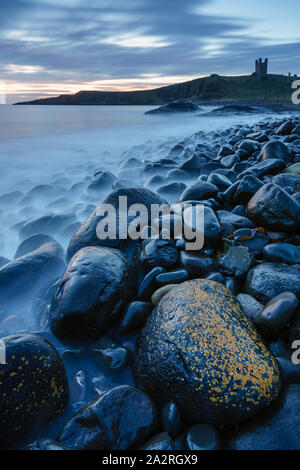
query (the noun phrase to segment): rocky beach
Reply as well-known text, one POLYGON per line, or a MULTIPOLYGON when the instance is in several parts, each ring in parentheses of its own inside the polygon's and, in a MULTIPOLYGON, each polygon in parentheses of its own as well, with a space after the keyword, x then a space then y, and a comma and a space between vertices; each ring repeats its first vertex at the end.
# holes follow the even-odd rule
MULTIPOLYGON (((11 190, 7 187, 0 197, 2 236, 0 244, 0 338, 6 354, 6 363, 0 365, 0 438, 2 449, 53 450, 112 450, 145 449, 149 450, 300 449, 299 425, 300 369, 297 353, 300 341, 300 114, 295 112, 282 114, 260 109, 260 119, 256 118, 257 109, 242 106, 237 110, 225 108, 205 110, 208 119, 235 112, 241 113, 240 122, 206 131, 200 130, 184 138, 153 139, 124 151, 117 168, 108 152, 99 155, 99 164, 80 153, 74 162, 48 173, 42 182, 25 180, 11 190), (128 198, 128 205, 142 204, 150 210, 152 205, 169 204, 173 213, 159 218, 160 233, 153 239, 134 240, 116 235, 114 240, 101 240, 96 234, 101 217, 98 205, 109 204, 115 208, 117 218, 122 218, 117 205, 121 196, 128 198), (189 207, 188 225, 197 232, 197 208, 204 207, 204 247, 200 250, 186 250, 187 240, 174 234, 174 227, 187 203, 189 207), (170 237, 166 237, 163 227, 167 217, 171 227, 170 237)), ((190 102, 187 111, 196 113, 202 108, 190 102)), ((152 221, 146 220, 141 230, 146 230, 152 221)), ((172 119, 164 108, 165 120, 172 119)))

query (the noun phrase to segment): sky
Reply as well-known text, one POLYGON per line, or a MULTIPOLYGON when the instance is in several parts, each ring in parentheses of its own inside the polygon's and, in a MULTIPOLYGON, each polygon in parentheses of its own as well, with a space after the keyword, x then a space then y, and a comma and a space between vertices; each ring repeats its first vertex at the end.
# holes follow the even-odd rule
POLYGON ((82 90, 127 90, 153 88, 216 73, 223 75, 238 75, 253 73, 255 59, 259 57, 269 57, 271 73, 300 73, 300 30, 299 26, 300 0, 73 0, 0 0, 0 103, 11 103, 75 92, 82 90))

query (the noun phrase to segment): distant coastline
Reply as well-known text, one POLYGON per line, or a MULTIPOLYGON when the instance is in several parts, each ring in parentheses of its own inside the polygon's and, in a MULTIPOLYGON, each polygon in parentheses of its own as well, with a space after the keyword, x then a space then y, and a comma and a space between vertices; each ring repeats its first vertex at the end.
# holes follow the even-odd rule
POLYGON ((108 105, 159 105, 171 102, 175 100, 193 100, 201 104, 213 104, 238 103, 249 104, 274 106, 276 110, 298 109, 297 106, 292 105, 291 100, 292 90, 291 86, 293 79, 289 76, 268 74, 268 79, 260 81, 254 75, 238 76, 222 76, 214 74, 207 77, 199 78, 194 80, 149 90, 143 90, 122 92, 116 91, 107 92, 101 91, 79 91, 77 94, 63 95, 56 97, 24 102, 14 103, 18 105, 81 105, 87 106, 108 105))

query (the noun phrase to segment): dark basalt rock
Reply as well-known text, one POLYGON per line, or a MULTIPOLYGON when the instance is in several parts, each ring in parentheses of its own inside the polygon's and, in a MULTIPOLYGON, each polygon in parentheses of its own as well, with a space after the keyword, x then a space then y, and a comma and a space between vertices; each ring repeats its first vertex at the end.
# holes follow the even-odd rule
POLYGON ((243 140, 239 145, 239 149, 243 150, 247 152, 247 156, 250 156, 255 152, 260 149, 260 144, 254 140, 246 139, 247 140, 243 140))
POLYGON ((153 310, 153 306, 150 302, 134 301, 129 304, 125 311, 121 322, 119 328, 119 333, 124 334, 130 333, 142 327, 148 317, 153 310))
POLYGON ((282 173, 284 174, 279 174, 274 177, 272 182, 283 188, 290 187, 293 189, 293 192, 299 192, 300 190, 300 175, 290 173, 282 173))
POLYGON ((271 406, 267 413, 265 412, 253 421, 246 423, 239 428, 239 433, 230 440, 230 448, 238 450, 300 450, 300 434, 294 430, 299 429, 300 423, 299 409, 300 405, 300 385, 294 385, 290 385, 283 391, 279 400, 271 406))
POLYGON ((262 311, 263 307, 263 305, 261 304, 255 299, 251 296, 247 294, 239 293, 237 296, 237 300, 238 300, 243 310, 248 317, 249 319, 253 320, 253 319, 256 315, 262 311))
POLYGON ((92 191, 97 192, 106 190, 111 188, 116 178, 111 172, 107 172, 99 170, 94 176, 91 180, 87 188, 89 190, 87 191, 92 191))
POLYGON ((30 444, 26 447, 26 450, 33 451, 57 451, 64 450, 62 451, 70 450, 72 450, 62 445, 58 442, 51 439, 43 438, 45 439, 39 439, 30 444))
POLYGON ((157 435, 150 439, 140 450, 161 451, 170 451, 175 450, 175 444, 171 438, 168 434, 168 433, 164 432, 157 435))
POLYGON ((173 402, 168 402, 163 408, 161 412, 162 424, 164 431, 168 433, 172 438, 178 437, 181 431, 182 423, 180 413, 178 406, 173 402))
POLYGON ((228 250, 220 259, 220 265, 224 273, 231 275, 237 278, 241 278, 245 276, 254 263, 255 260, 253 254, 249 251, 247 247, 239 246, 231 246, 228 250))
POLYGON ((217 268, 217 264, 215 260, 211 257, 200 254, 196 252, 195 253, 186 251, 180 251, 180 260, 179 262, 180 266, 184 267, 187 272, 191 278, 199 278, 203 277, 212 272, 215 272, 217 268))
MULTIPOLYGON (((203 232, 204 238, 204 248, 208 248, 215 247, 218 243, 220 241, 222 232, 220 224, 218 219, 213 209, 205 205, 204 208, 204 222, 201 216, 201 211, 199 214, 199 207, 197 205, 192 207, 188 208, 184 211, 184 235, 186 235, 185 231, 187 229, 199 235, 203 232)), ((189 244, 191 241, 189 239, 189 244)))
POLYGON ((263 184, 259 179, 254 176, 249 175, 242 178, 238 185, 233 198, 234 202, 238 203, 239 204, 247 204, 249 201, 253 196, 263 185, 263 184))
POLYGON ((172 102, 149 111, 145 112, 145 114, 164 114, 188 112, 194 112, 200 109, 198 105, 192 101, 175 101, 173 102, 172 102))
POLYGON ((193 200, 198 200, 198 201, 206 199, 213 198, 217 195, 218 191, 218 187, 212 184, 200 181, 196 181, 193 183, 184 190, 179 199, 180 202, 188 201, 193 200))
POLYGON ((285 293, 278 295, 268 302, 262 311, 256 314, 253 320, 258 329, 262 332, 263 335, 269 338, 273 338, 279 335, 284 328, 286 324, 290 321, 299 305, 299 302, 296 296, 291 292, 285 292, 285 293))
POLYGON ((137 347, 135 366, 136 384, 161 404, 173 401, 177 403, 186 421, 197 423, 230 424, 245 420, 267 406, 277 396, 280 386, 280 376, 275 359, 264 346, 257 331, 241 309, 237 301, 225 287, 212 281, 202 280, 195 280, 186 282, 172 289, 160 302, 148 319, 139 339, 137 347))
POLYGON ((245 176, 252 175, 258 177, 262 177, 269 174, 275 174, 279 172, 284 169, 286 165, 284 161, 280 159, 270 159, 253 165, 244 171, 239 175, 239 179, 243 178, 245 176))
POLYGON ((286 121, 280 125, 276 131, 276 134, 279 135, 285 136, 291 134, 292 131, 294 127, 294 125, 292 121, 286 121))
POLYGON ((0 297, 1 307, 7 309, 15 314, 15 308, 20 308, 20 303, 24 308, 25 302, 33 300, 35 295, 40 291, 51 285, 54 281, 62 275, 65 269, 64 253, 60 245, 55 242, 48 242, 31 252, 4 265, 0 270, 0 297))
POLYGON ((252 268, 247 277, 245 286, 246 292, 262 302, 268 302, 276 296, 285 292, 292 292, 300 299, 300 271, 284 264, 272 263, 263 263, 252 268))
MULTIPOLYGON (((117 219, 117 226, 118 228, 119 216, 119 197, 126 196, 128 208, 134 204, 143 204, 147 207, 149 218, 145 221, 145 225, 149 224, 151 219, 151 204, 164 204, 167 202, 146 188, 124 188, 114 191, 109 194, 95 210, 85 222, 74 236, 71 241, 68 248, 67 255, 68 261, 79 249, 89 246, 107 246, 115 248, 125 249, 132 240, 123 240, 119 238, 119 232, 117 231, 117 240, 100 240, 98 237, 96 232, 98 223, 105 217, 101 215, 101 208, 103 208, 103 204, 110 204, 116 209, 117 219)), ((127 232, 128 225, 125 227, 121 226, 127 232)), ((127 219, 130 223, 130 218, 127 219)))
POLYGON ((159 266, 168 269, 173 267, 176 265, 178 257, 178 253, 175 242, 173 240, 153 239, 148 240, 144 240, 142 243, 141 251, 139 255, 139 259, 142 265, 149 269, 159 266))
POLYGON ((1 448, 6 448, 13 443, 20 435, 24 435, 42 422, 45 426, 53 420, 64 410, 68 400, 68 382, 63 364, 54 346, 44 339, 36 335, 24 334, 2 338, 6 347, 6 364, 0 367, 0 376, 1 386, 0 405, 1 421, 0 426, 1 448))
POLYGON ((180 182, 172 182, 158 188, 157 191, 158 194, 163 197, 171 204, 177 201, 180 196, 184 191, 186 189, 186 185, 184 183, 180 182))
POLYGON ((76 450, 125 450, 132 446, 136 443, 150 436, 155 430, 157 423, 157 413, 154 405, 150 399, 141 391, 131 386, 124 385, 112 389, 93 402, 90 403, 69 420, 58 436, 58 441, 70 448, 76 450))
MULTIPOLYGON (((58 243, 52 237, 47 235, 41 234, 33 234, 24 240, 19 246, 15 254, 14 259, 18 258, 27 254, 39 248, 44 244, 50 242, 58 243)), ((64 252, 62 248, 61 247, 62 252, 62 256, 60 257, 64 258, 64 252)))
POLYGON ((139 287, 138 292, 138 299, 141 300, 149 300, 153 293, 156 287, 155 284, 155 280, 157 276, 158 275, 165 272, 166 271, 163 267, 159 266, 152 269, 144 278, 139 287))
POLYGON ((290 160, 290 153, 288 147, 283 143, 279 141, 273 141, 275 142, 270 142, 265 145, 262 150, 261 157, 261 161, 263 161, 273 159, 277 159, 282 160, 285 162, 289 162, 290 160))
POLYGON ((189 275, 187 271, 184 269, 179 269, 165 273, 159 274, 156 278, 156 283, 160 286, 161 286, 174 283, 180 283, 185 281, 189 279, 189 275))
POLYGON ((208 451, 219 450, 221 449, 220 438, 216 428, 209 424, 198 424, 191 427, 188 431, 186 437, 186 441, 187 449, 194 451, 208 451))
POLYGON ((276 231, 291 232, 299 233, 300 225, 300 204, 295 201, 288 193, 278 186, 272 183, 268 183, 258 190, 258 191, 249 202, 247 208, 247 216, 257 224, 263 226, 264 228, 276 231))
POLYGON ((23 240, 34 234, 39 234, 52 235, 57 233, 61 231, 65 228, 70 224, 77 221, 75 215, 69 212, 62 212, 64 213, 50 214, 34 219, 30 220, 21 226, 19 231, 20 239, 23 240))
POLYGON ((76 342, 95 341, 110 328, 122 310, 131 299, 136 283, 135 269, 127 257, 117 250, 99 247, 88 247, 78 251, 71 260, 67 269, 60 281, 52 301, 50 313, 50 324, 53 332, 60 340, 68 342, 76 342))
POLYGON ((263 254, 267 261, 274 262, 290 264, 300 264, 300 248, 291 244, 287 243, 272 243, 274 244, 269 244, 265 246, 263 250, 263 254))

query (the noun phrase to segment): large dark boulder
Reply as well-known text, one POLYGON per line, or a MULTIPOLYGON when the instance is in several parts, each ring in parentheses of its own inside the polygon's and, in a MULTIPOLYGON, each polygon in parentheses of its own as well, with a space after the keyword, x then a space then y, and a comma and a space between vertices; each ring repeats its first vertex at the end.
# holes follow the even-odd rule
POLYGON ((0 397, 0 411, 1 415, 0 428, 1 448, 6 448, 13 443, 19 436, 25 437, 27 432, 41 425, 46 426, 64 410, 68 400, 68 384, 65 370, 59 355, 53 345, 44 339, 36 335, 23 334, 2 338, 5 344, 6 352, 6 364, 0 367, 1 392, 0 397))
MULTIPOLYGON (((44 244, 49 242, 53 242, 56 243, 54 239, 50 236, 36 233, 36 234, 31 235, 27 238, 19 245, 15 254, 14 259, 18 258, 27 254, 39 248, 44 244)), ((62 253, 62 259, 64 256, 63 249, 61 247, 62 253)))
POLYGON ((300 299, 300 271, 292 267, 285 264, 271 263, 263 263, 252 268, 248 274, 245 286, 246 292, 253 296, 258 300, 266 303, 276 296, 285 292, 292 292, 300 299))
POLYGON ((266 348, 253 325, 241 309, 239 304, 231 292, 222 285, 213 281, 199 279, 186 282, 174 288, 164 296, 148 319, 139 339, 137 347, 135 366, 135 376, 137 385, 161 404, 171 401, 176 401, 186 421, 206 423, 229 424, 245 420, 265 407, 277 396, 280 386, 280 375, 275 359, 266 348))
POLYGON ((279 399, 265 412, 254 420, 241 426, 237 435, 233 436, 230 440, 229 446, 233 449, 240 450, 300 450, 300 435, 297 431, 300 426, 300 417, 299 413, 300 401, 300 385, 294 384, 288 386, 282 393, 279 399))
POLYGON ((261 154, 261 161, 263 161, 273 159, 279 159, 289 163, 290 159, 290 152, 287 146, 283 143, 279 141, 274 141, 266 144, 263 148, 261 154))
POLYGON ((20 238, 22 240, 32 235, 37 233, 41 234, 50 235, 56 234, 64 229, 70 224, 77 221, 75 215, 71 212, 63 212, 61 213, 56 213, 50 214, 34 219, 28 221, 22 225, 19 232, 20 238))
POLYGON ((219 191, 218 187, 210 183, 205 182, 197 180, 186 188, 181 195, 179 201, 181 202, 193 200, 198 200, 198 201, 207 199, 215 197, 219 191))
POLYGON ((150 436, 156 428, 157 422, 157 413, 154 405, 150 399, 141 391, 129 385, 124 385, 112 389, 93 402, 89 404, 81 410, 69 420, 58 436, 58 441, 64 445, 74 450, 126 450, 134 444, 150 436))
POLYGON ((131 299, 136 284, 134 267, 128 258, 117 250, 101 247, 88 247, 78 251, 71 260, 59 284, 52 300, 50 315, 50 324, 53 332, 60 340, 68 342, 81 342, 97 340, 114 322, 118 315, 131 299))
POLYGON ((260 225, 267 229, 277 231, 298 233, 300 229, 300 204, 283 189, 276 184, 268 183, 260 188, 250 200, 247 207, 247 215, 256 225, 260 225))
POLYGON ((54 242, 49 242, 44 244, 35 250, 23 256, 12 261, 0 268, 0 298, 1 308, 6 309, 15 314, 15 308, 23 308, 26 301, 32 301, 35 294, 49 286, 58 278, 62 275, 65 269, 64 253, 60 245, 54 242))
MULTIPOLYGON (((111 239, 102 240, 97 237, 97 226, 101 220, 105 218, 101 212, 103 208, 103 204, 110 204, 116 209, 117 227, 118 228, 120 215, 119 208, 119 197, 123 196, 127 197, 127 202, 128 208, 135 204, 141 204, 145 205, 148 211, 149 217, 145 222, 146 226, 151 220, 151 204, 166 204, 166 201, 146 188, 121 188, 110 193, 93 212, 73 237, 69 245, 67 253, 67 259, 69 260, 79 249, 89 246, 106 246, 114 248, 124 249, 130 240, 127 239, 120 239, 118 229, 116 235, 116 239, 111 239)), ((128 225, 123 229, 127 232, 128 225)), ((127 219, 130 223, 130 218, 127 219)))

